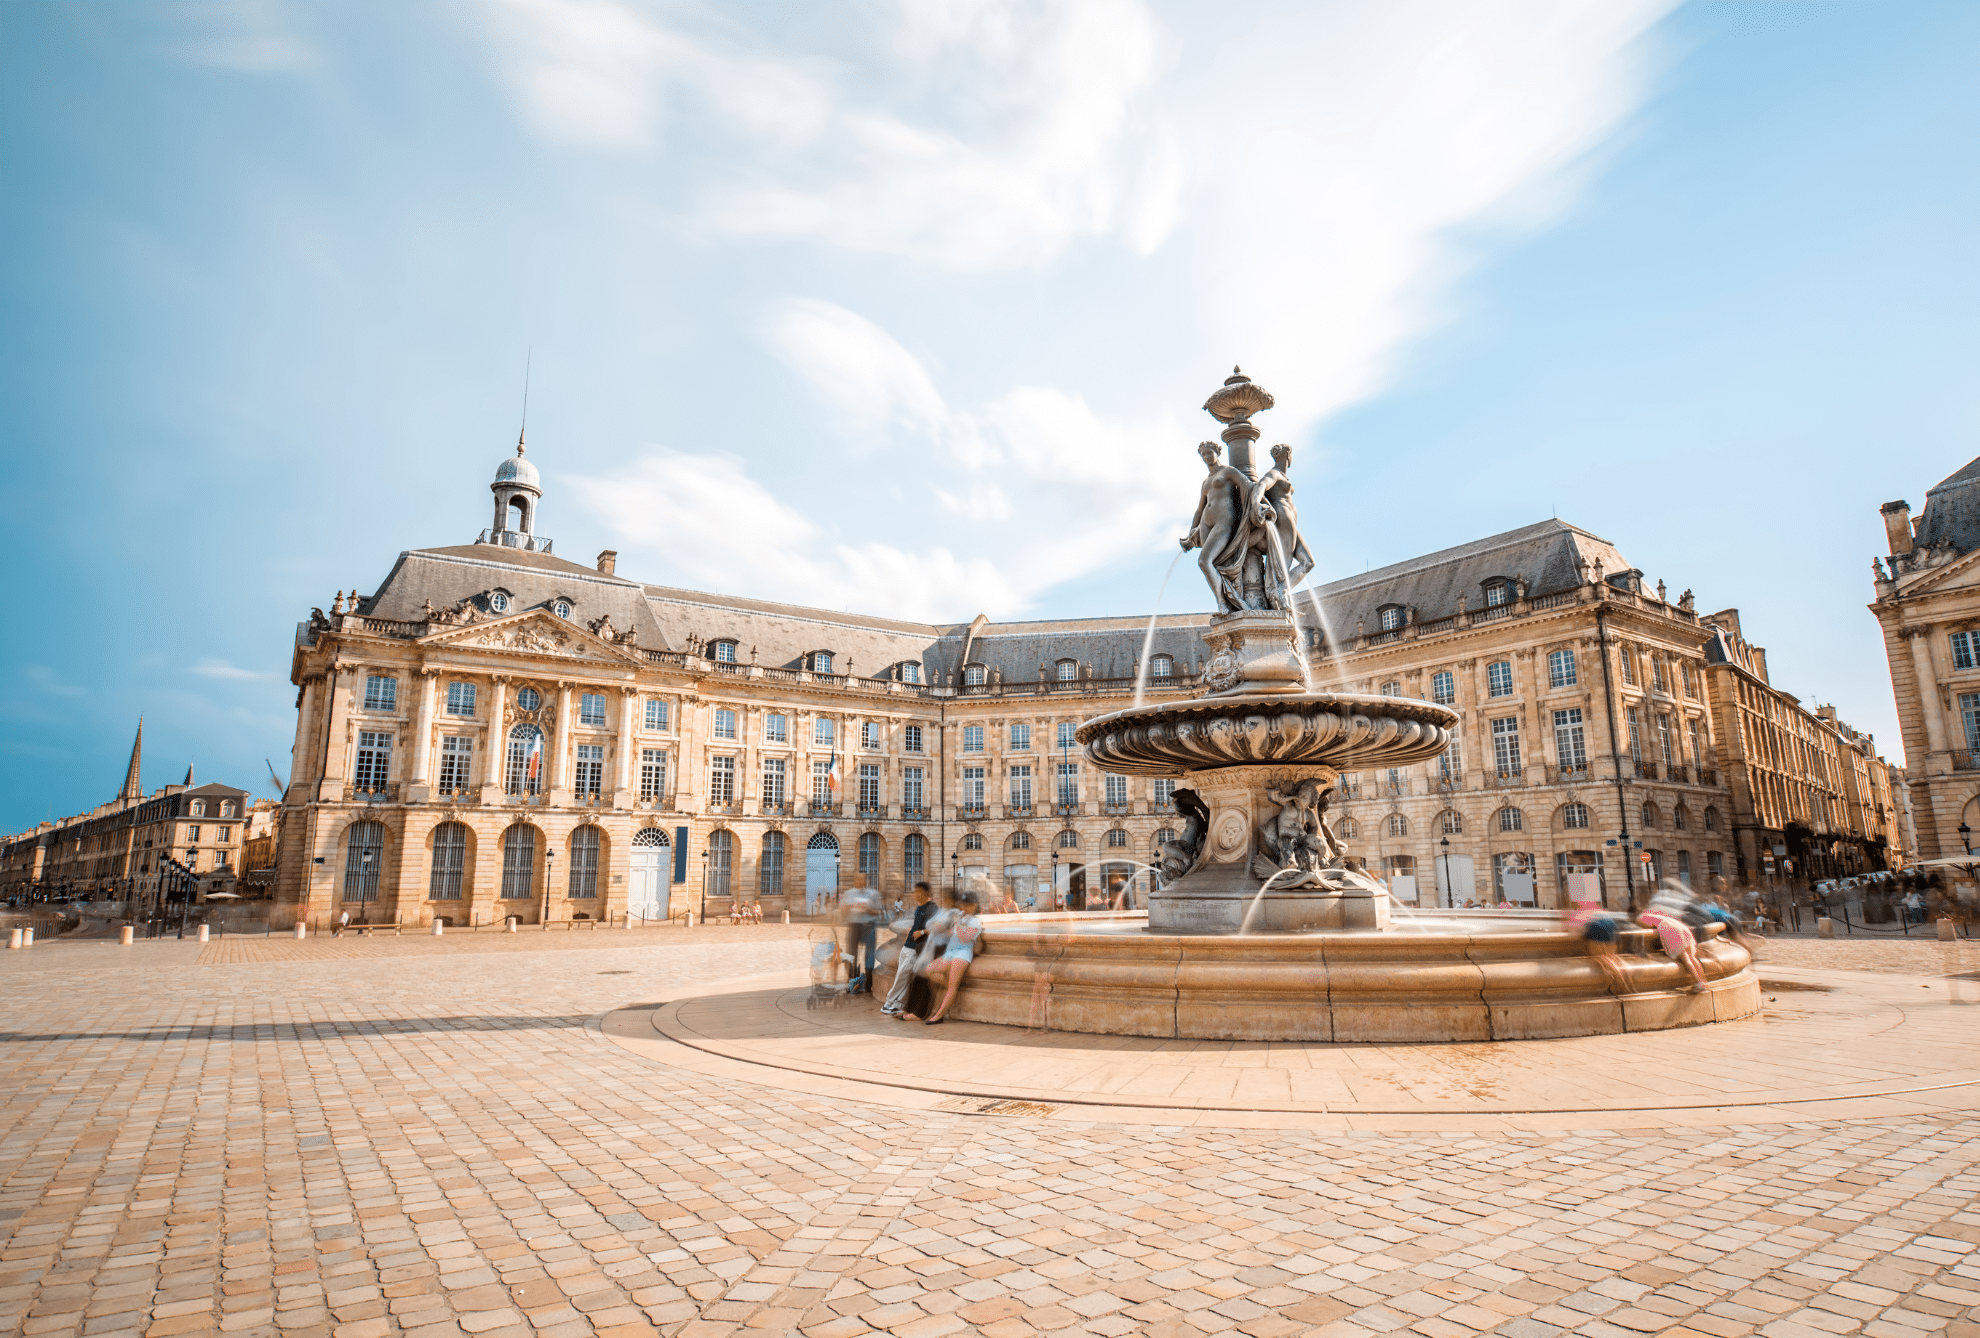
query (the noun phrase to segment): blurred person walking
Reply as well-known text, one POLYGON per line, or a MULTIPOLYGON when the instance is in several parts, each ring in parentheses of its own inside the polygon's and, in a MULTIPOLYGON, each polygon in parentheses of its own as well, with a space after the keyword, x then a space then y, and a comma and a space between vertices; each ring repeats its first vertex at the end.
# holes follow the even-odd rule
POLYGON ((931 987, 939 983, 946 983, 946 993, 927 1021, 929 1026, 943 1022, 975 953, 983 926, 976 894, 965 892, 958 898, 958 909, 949 927, 949 939, 944 954, 928 971, 931 987))
POLYGON ((855 962, 864 964, 856 967, 857 977, 852 987, 853 991, 871 993, 875 966, 880 900, 878 892, 861 884, 846 891, 842 903, 847 925, 847 957, 855 962))
POLYGON ((927 882, 917 882, 913 888, 912 897, 914 908, 906 936, 900 951, 893 980, 882 1007, 882 1012, 892 1016, 900 1016, 911 985, 916 977, 920 957, 928 948, 928 924, 937 909, 927 882))
POLYGON ((1704 993, 1707 989, 1706 979, 1698 957, 1696 937, 1685 918, 1693 903, 1689 893, 1678 884, 1668 880, 1653 896, 1648 906, 1637 917, 1639 923, 1656 930, 1667 955, 1688 969, 1694 980, 1691 992, 1704 993))

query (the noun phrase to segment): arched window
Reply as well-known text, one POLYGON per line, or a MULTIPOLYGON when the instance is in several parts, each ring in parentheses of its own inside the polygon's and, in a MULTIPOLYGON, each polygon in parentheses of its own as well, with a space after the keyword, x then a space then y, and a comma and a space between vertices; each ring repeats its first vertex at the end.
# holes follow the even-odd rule
POLYGON ((878 834, 869 832, 859 835, 857 847, 857 869, 869 888, 877 888, 879 879, 881 855, 881 839, 878 834))
POLYGON ((371 902, 377 900, 383 854, 385 830, 382 824, 374 822, 359 822, 351 825, 347 833, 347 845, 343 900, 347 902, 371 902))
POLYGON ((1174 830, 1169 828, 1163 828, 1156 831, 1152 843, 1155 850, 1159 852, 1163 846, 1176 840, 1176 834, 1174 830))
POLYGON ((534 724, 523 722, 515 725, 509 730, 504 789, 509 794, 538 794, 543 790, 543 731, 534 724))
POLYGON ((919 684, 922 680, 921 666, 918 662, 908 661, 900 664, 897 668, 899 681, 909 684, 919 684))
POLYGON ((1149 663, 1149 678, 1167 678, 1173 675, 1174 665, 1172 657, 1165 654, 1153 656, 1149 663))
POLYGON ((812 672, 820 674, 830 674, 834 672, 835 653, 828 651, 814 651, 810 657, 811 662, 810 667, 812 672))
POLYGON ((1129 843, 1128 833, 1123 829, 1116 828, 1108 831, 1105 837, 1105 845, 1110 848, 1126 848, 1129 843))
POLYGON ((1380 688, 1380 695, 1387 697, 1400 697, 1402 693, 1402 686, 1399 681, 1392 680, 1382 684, 1380 688))
POLYGON ((468 829, 462 824, 448 821, 435 828, 433 838, 433 854, 428 897, 433 900, 459 900, 462 896, 468 829))
POLYGON ((727 898, 731 893, 734 858, 734 834, 725 829, 718 829, 710 833, 708 847, 708 894, 727 898))
POLYGON ((1405 611, 1401 605, 1390 604, 1381 607, 1378 612, 1379 628, 1384 632, 1399 630, 1405 625, 1405 611))
POLYGON ((983 839, 981 833, 966 833, 962 841, 962 850, 967 851, 983 850, 983 839))
POLYGON ((1437 671, 1432 676, 1432 702, 1449 705, 1454 702, 1456 696, 1454 675, 1448 671, 1437 671))
POLYGON ((533 875, 536 845, 536 833, 534 828, 527 825, 519 824, 509 828, 503 839, 503 869, 501 891, 501 898, 527 900, 533 898, 533 875))
POLYGON ((1689 816, 1688 811, 1684 805, 1680 804, 1674 808, 1672 825, 1674 830, 1682 831, 1688 829, 1689 823, 1689 816))
POLYGON ((574 829, 570 840, 568 896, 573 899, 588 899, 597 897, 597 877, 601 844, 599 828, 587 824, 574 829))
POLYGON ((1640 812, 1640 825, 1645 830, 1655 830, 1658 825, 1659 815, 1654 804, 1646 801, 1642 806, 1640 812))
POLYGON ((1388 816, 1387 823, 1387 832, 1389 836, 1394 837, 1406 836, 1408 830, 1407 821, 1404 815, 1399 813, 1393 813, 1388 816))
POLYGON ((1354 839, 1358 833, 1358 824, 1351 818, 1342 818, 1338 824, 1337 833, 1342 839, 1354 839))
POLYGON ((759 868, 759 896, 781 896, 784 892, 784 880, 787 846, 787 837, 777 830, 764 833, 759 868))
POLYGON ((910 884, 925 877, 926 861, 926 839, 919 834, 910 834, 903 841, 904 868, 905 876, 910 884))
POLYGON ((1719 815, 1715 808, 1709 807, 1704 810, 1703 819, 1704 831, 1716 831, 1718 827, 1719 815))
POLYGON ((963 673, 963 682, 965 686, 980 686, 986 682, 987 674, 987 668, 979 663, 965 666, 963 673))
POLYGON ((737 641, 724 639, 715 641, 710 644, 709 651, 710 658, 719 663, 732 664, 736 663, 737 655, 737 641))
POLYGON ((202 817, 206 814, 206 804, 204 800, 191 800, 188 807, 189 816, 202 817))
POLYGON ((1028 832, 1014 832, 1009 841, 1009 848, 1013 850, 1028 850, 1032 848, 1032 838, 1028 832))
POLYGON ((1072 681, 1077 679, 1079 666, 1077 660, 1071 659, 1060 659, 1056 665, 1056 676, 1059 681, 1072 681))
POLYGON ((1586 805, 1575 801, 1564 806, 1562 810, 1563 827, 1575 829, 1587 829, 1590 824, 1590 814, 1586 805))
POLYGON ((1061 832, 1057 838, 1057 847, 1063 849, 1078 849, 1080 843, 1078 833, 1070 829, 1061 832))
POLYGON ((1446 809, 1440 816, 1439 826, 1442 835, 1451 835, 1462 834, 1462 820, 1460 814, 1455 810, 1446 809))
POLYGON ((1484 605, 1489 609, 1503 606, 1510 602, 1513 591, 1511 583, 1503 578, 1493 578, 1483 583, 1484 605))
POLYGON ((1523 830, 1523 813, 1516 808, 1508 807, 1500 810, 1498 814, 1498 822, 1499 830, 1503 832, 1514 832, 1523 830))
POLYGON ((219 816, 224 818, 236 816, 236 804, 232 801, 222 801, 219 807, 219 816))
POLYGON ((671 844, 668 836, 662 829, 647 827, 636 833, 632 842, 634 848, 668 848, 671 844))

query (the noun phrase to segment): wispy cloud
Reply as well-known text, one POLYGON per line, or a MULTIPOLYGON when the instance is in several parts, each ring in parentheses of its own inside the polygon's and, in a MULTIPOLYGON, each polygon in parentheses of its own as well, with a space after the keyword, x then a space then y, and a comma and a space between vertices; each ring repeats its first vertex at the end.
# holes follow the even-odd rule
POLYGON ((186 672, 203 677, 226 680, 252 680, 271 679, 277 676, 273 673, 252 671, 236 666, 225 660, 208 658, 189 667, 186 672))

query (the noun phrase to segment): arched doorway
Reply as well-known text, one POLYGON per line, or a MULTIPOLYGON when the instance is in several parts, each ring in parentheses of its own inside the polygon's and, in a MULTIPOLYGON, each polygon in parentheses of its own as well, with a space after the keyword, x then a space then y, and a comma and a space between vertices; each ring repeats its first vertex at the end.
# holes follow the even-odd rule
POLYGON ((837 896, 838 882, 839 846, 835 836, 829 832, 822 831, 813 835, 807 843, 805 896, 807 914, 817 914, 822 909, 829 907, 837 896))
POLYGON ((628 911, 638 920, 664 920, 668 918, 670 890, 666 877, 666 867, 671 851, 671 843, 667 834, 659 828, 647 827, 636 833, 632 840, 628 911))

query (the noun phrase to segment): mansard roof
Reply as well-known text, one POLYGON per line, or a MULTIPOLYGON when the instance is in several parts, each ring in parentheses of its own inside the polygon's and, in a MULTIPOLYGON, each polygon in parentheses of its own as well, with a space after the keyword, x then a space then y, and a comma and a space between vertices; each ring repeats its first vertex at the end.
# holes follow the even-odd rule
POLYGON ((1378 629, 1377 609, 1390 604, 1409 606, 1420 623, 1455 616, 1461 596, 1472 613, 1482 610, 1484 585, 1494 577, 1525 582, 1529 596, 1538 597, 1570 589, 1582 583, 1581 562, 1600 563, 1606 578, 1632 569, 1612 543, 1567 522, 1551 519, 1321 585, 1315 591, 1338 640, 1353 636, 1358 622, 1370 633, 1378 629))
POLYGON ((496 589, 508 592, 512 613, 547 605, 561 596, 573 602, 572 622, 585 627, 602 616, 609 616, 615 630, 635 632, 637 645, 645 649, 679 649, 669 641, 650 610, 641 584, 543 553, 532 553, 488 543, 403 551, 388 576, 361 609, 367 616, 413 622, 425 619, 427 605, 442 611, 496 589))
POLYGON ((1980 457, 1975 459, 1928 491, 1926 505, 1918 525, 1916 541, 1922 547, 1946 544, 1962 555, 1980 546, 1980 457))

